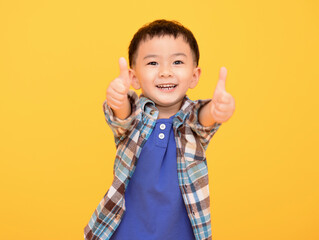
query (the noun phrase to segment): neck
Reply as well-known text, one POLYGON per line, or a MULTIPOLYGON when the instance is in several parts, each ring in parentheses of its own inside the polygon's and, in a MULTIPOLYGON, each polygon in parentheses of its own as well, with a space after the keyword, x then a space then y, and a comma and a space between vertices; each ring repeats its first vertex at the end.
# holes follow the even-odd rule
POLYGON ((177 113, 180 109, 182 102, 179 103, 175 105, 169 106, 164 106, 156 105, 156 106, 159 111, 158 119, 164 119, 169 118, 177 113))

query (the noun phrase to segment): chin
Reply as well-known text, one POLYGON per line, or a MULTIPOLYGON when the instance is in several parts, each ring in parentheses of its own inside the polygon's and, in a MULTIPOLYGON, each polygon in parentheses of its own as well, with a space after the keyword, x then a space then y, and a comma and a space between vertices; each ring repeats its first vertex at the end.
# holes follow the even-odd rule
POLYGON ((170 100, 164 101, 166 100, 162 101, 154 101, 156 105, 164 107, 170 107, 177 104, 181 103, 181 100, 176 99, 174 100, 170 100))

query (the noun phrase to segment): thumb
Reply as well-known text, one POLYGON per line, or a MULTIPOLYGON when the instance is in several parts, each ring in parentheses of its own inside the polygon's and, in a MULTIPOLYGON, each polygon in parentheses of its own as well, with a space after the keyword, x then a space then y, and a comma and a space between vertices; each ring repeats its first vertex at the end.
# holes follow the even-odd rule
POLYGON ((129 72, 128 71, 127 63, 124 57, 121 57, 119 60, 120 75, 119 76, 125 83, 126 84, 130 86, 129 72))
POLYGON ((226 91, 225 88, 226 79, 227 73, 227 69, 225 67, 221 67, 219 75, 219 79, 217 83, 216 90, 226 91))

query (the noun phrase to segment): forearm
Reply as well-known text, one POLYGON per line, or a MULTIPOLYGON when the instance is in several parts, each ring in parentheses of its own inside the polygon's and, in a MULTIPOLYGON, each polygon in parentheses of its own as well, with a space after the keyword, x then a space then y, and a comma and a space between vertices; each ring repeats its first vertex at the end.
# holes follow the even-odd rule
POLYGON ((122 107, 117 108, 113 108, 111 107, 113 112, 116 117, 121 119, 125 119, 131 115, 131 104, 128 98, 126 98, 126 99, 122 105, 120 106, 122 107))
POLYGON ((213 117, 211 109, 212 109, 213 101, 211 101, 199 109, 198 119, 200 124, 205 127, 207 126, 211 126, 216 123, 216 122, 213 117))

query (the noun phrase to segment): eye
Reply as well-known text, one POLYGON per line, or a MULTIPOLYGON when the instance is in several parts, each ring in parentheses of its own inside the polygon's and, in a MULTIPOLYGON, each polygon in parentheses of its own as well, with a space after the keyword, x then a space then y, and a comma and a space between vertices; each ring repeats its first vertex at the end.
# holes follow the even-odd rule
POLYGON ((183 64, 183 62, 179 60, 175 61, 174 60, 174 64, 180 65, 178 64, 183 64))
POLYGON ((147 63, 147 65, 157 65, 157 62, 152 61, 152 62, 147 63))

